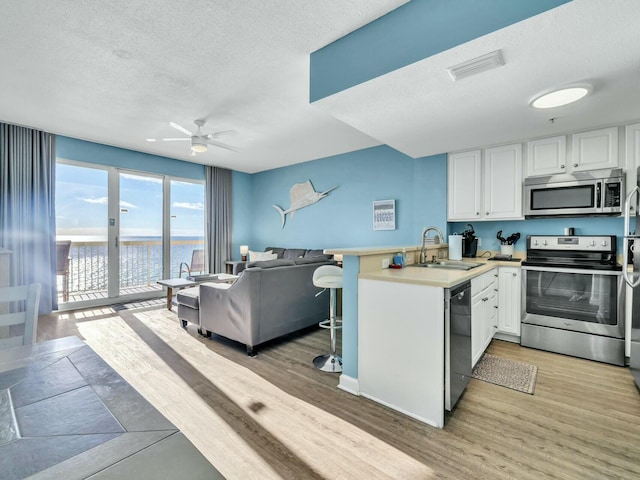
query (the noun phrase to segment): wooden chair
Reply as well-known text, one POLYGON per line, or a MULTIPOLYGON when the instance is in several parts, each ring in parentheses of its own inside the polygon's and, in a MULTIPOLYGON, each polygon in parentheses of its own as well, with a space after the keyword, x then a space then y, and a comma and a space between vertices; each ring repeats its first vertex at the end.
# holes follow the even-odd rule
POLYGON ((63 276, 63 301, 68 303, 69 297, 69 281, 70 277, 69 270, 69 262, 70 264, 69 252, 72 241, 58 241, 56 244, 56 275, 63 276))
POLYGON ((180 264, 179 278, 182 278, 182 274, 186 272, 189 277, 194 272, 205 272, 205 260, 204 249, 195 249, 192 253, 192 257, 190 265, 187 265, 185 261, 180 264))
POLYGON ((36 342, 38 311, 41 287, 40 283, 31 285, 12 287, 0 287, 0 348, 31 344, 36 342), (24 325, 24 329, 19 328, 20 325, 24 325))

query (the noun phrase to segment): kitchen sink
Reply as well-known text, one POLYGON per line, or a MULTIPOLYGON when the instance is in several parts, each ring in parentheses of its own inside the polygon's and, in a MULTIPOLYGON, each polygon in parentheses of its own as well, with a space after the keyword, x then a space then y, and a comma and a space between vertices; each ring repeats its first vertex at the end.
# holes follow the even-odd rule
POLYGON ((445 269, 456 270, 469 270, 483 265, 482 263, 464 262, 460 261, 444 260, 439 261, 423 263, 413 264, 408 266, 445 269))

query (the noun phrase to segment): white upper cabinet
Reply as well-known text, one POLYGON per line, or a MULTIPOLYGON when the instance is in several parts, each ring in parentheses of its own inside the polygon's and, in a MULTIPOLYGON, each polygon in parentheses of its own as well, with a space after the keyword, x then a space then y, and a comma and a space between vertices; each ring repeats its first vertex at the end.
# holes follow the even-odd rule
POLYGON ((511 145, 486 149, 484 153, 484 172, 485 176, 484 189, 484 218, 488 220, 497 219, 518 218, 522 216, 522 144, 511 145))
POLYGON ((572 137, 572 160, 571 167, 573 171, 579 171, 606 168, 616 168, 619 166, 618 155, 618 127, 607 128, 573 134, 572 137))
POLYGON ((566 135, 559 136, 529 141, 527 144, 527 176, 550 175, 566 172, 566 135))
POLYGON ((612 127, 585 132, 576 133, 571 136, 571 153, 567 155, 567 144, 565 135, 534 140, 527 142, 527 176, 550 175, 597 169, 619 168, 618 151, 618 127, 612 127))
POLYGON ((477 220, 522 219, 522 144, 511 145, 480 150, 450 154, 448 160, 448 221, 477 220))
POLYGON ((451 154, 448 156, 448 220, 461 220, 476 219, 480 218, 481 206, 481 150, 475 150, 473 151, 451 154))

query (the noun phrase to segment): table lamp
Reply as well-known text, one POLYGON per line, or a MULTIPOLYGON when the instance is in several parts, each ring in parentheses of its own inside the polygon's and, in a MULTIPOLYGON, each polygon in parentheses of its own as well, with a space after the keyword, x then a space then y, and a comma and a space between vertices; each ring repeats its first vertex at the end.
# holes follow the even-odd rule
POLYGON ((242 261, 246 261, 247 259, 247 255, 249 251, 249 249, 248 245, 241 245, 240 247, 240 251, 242 259, 242 261))

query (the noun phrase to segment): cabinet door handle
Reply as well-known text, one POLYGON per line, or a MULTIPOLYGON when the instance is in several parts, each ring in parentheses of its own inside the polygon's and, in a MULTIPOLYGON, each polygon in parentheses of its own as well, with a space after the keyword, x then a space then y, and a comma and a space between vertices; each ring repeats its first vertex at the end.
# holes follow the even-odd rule
POLYGON ((574 163, 573 166, 573 167, 577 167, 580 165, 578 163, 574 163))
POLYGON ((513 277, 516 277, 517 275, 517 273, 512 273, 513 277))
POLYGON ((563 169, 565 168, 565 165, 560 165, 560 168, 563 169))
POLYGON ((476 215, 478 216, 481 214, 478 212, 476 212, 476 215))
POLYGON ((485 297, 481 300, 484 302, 488 301, 488 297, 485 297))

